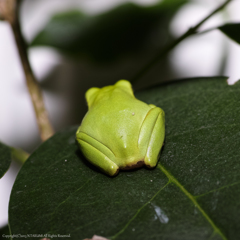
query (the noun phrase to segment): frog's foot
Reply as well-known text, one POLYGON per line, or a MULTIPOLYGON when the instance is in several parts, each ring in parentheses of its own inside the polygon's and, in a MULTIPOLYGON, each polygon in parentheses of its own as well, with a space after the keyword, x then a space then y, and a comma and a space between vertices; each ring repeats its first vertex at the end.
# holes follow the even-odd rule
POLYGON ((152 107, 146 116, 142 125, 140 131, 138 143, 139 149, 146 149, 146 153, 144 158, 144 162, 147 167, 152 168, 156 166, 158 159, 160 151, 162 147, 165 135, 165 124, 164 111, 160 108, 153 106, 155 105, 149 105, 152 107), (146 148, 147 145, 147 150, 146 148))
POLYGON ((86 158, 94 165, 99 168, 105 173, 111 176, 115 176, 119 172, 119 168, 111 159, 115 159, 115 156, 111 150, 106 146, 100 142, 93 138, 87 134, 82 132, 78 132, 77 135, 77 140, 80 146, 80 148, 86 158))

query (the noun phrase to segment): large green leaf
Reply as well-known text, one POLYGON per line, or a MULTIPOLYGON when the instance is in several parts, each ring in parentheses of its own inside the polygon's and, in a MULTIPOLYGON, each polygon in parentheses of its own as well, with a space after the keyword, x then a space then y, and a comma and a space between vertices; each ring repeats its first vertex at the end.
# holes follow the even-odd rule
POLYGON ((2 178, 10 166, 11 162, 11 148, 5 145, 0 142, 0 178, 2 178))
MULTIPOLYGON (((171 18, 178 8, 189 0, 165 0, 154 6, 148 7, 141 7, 137 5, 128 3, 120 6, 108 12, 92 17, 76 11, 61 13, 54 16, 40 33, 36 37, 31 44, 31 46, 44 45, 55 47, 65 53, 76 56, 84 56, 96 61, 111 61, 130 52, 136 52, 149 45, 149 40, 153 39, 153 35, 160 35, 156 42, 166 42, 169 35, 166 26, 169 22, 171 18)), ((154 44, 150 41, 152 45, 154 44)))
POLYGON ((33 153, 23 166, 15 182, 10 199, 9 214, 9 221, 12 234, 70 234, 72 239, 78 240, 91 237, 95 234, 112 239, 126 240, 131 239, 165 239, 198 240, 238 239, 240 235, 239 223, 240 219, 240 159, 239 155, 240 143, 240 83, 228 87, 225 77, 220 78, 201 78, 169 83, 149 89, 137 94, 137 98, 164 108, 166 115, 166 135, 165 144, 157 167, 152 170, 143 168, 133 171, 121 171, 118 176, 112 178, 103 174, 86 162, 75 142, 75 135, 76 127, 60 132, 44 143, 33 153))
POLYGON ((218 27, 219 31, 220 30, 230 38, 240 44, 240 23, 231 23, 218 27))

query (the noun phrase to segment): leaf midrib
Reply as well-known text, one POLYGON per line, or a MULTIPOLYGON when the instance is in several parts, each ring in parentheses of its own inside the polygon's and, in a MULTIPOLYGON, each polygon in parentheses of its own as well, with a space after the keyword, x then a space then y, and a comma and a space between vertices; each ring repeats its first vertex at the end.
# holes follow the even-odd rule
POLYGON ((221 236, 223 240, 227 240, 227 238, 226 237, 216 225, 213 221, 203 209, 199 204, 193 195, 188 192, 178 181, 173 175, 169 172, 159 163, 157 166, 157 168, 158 168, 168 177, 169 181, 170 182, 174 183, 193 203, 198 209, 213 228, 215 233, 217 233, 221 236))
POLYGON ((168 171, 159 163, 158 162, 157 168, 159 169, 167 176, 168 180, 167 184, 166 184, 159 190, 154 195, 150 200, 141 207, 127 223, 118 233, 111 237, 110 238, 111 240, 115 239, 124 232, 129 225, 136 217, 142 209, 156 197, 165 187, 171 183, 175 184, 190 200, 194 205, 201 212, 203 216, 208 222, 212 227, 214 231, 213 230, 213 235, 215 234, 219 234, 223 240, 227 240, 227 238, 208 215, 199 204, 196 199, 196 197, 195 197, 186 190, 183 185, 181 185, 179 181, 168 171))

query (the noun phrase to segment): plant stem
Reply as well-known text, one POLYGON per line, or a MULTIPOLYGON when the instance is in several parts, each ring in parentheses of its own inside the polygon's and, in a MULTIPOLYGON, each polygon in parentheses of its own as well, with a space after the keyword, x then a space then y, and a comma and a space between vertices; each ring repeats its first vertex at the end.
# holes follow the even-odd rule
POLYGON ((44 105, 43 97, 41 89, 34 75, 28 58, 27 49, 21 30, 18 14, 19 6, 19 0, 0 0, 0 8, 1 14, 4 18, 6 20, 10 23, 14 36, 23 68, 24 70, 26 82, 31 98, 32 103, 34 108, 40 133, 41 139, 44 141, 50 137, 54 132, 48 117, 48 115, 44 105))
POLYGON ((226 0, 223 4, 218 7, 202 20, 197 24, 189 29, 181 36, 171 43, 165 48, 156 54, 156 56, 148 63, 133 77, 131 81, 132 83, 136 83, 139 78, 140 78, 149 71, 152 66, 154 65, 164 56, 176 46, 185 39, 190 36, 197 33, 197 31, 202 24, 208 20, 208 19, 221 10, 229 3, 233 0, 226 0))
POLYGON ((11 151, 12 159, 17 162, 21 164, 22 164, 26 161, 30 154, 29 154, 23 150, 22 149, 12 148, 11 146, 11 151))
POLYGON ((217 28, 221 26, 215 26, 217 27, 213 27, 200 32, 195 33, 199 35, 204 34, 210 32, 214 30, 215 30, 219 29, 217 28))

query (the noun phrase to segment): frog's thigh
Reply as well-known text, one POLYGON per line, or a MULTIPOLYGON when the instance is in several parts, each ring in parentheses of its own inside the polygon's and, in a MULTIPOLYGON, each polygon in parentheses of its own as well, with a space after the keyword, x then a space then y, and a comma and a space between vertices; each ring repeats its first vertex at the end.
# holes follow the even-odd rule
POLYGON ((86 134, 80 131, 77 135, 77 139, 79 143, 81 149, 85 157, 94 165, 101 169, 102 171, 111 176, 115 175, 118 173, 119 167, 110 159, 114 159, 115 157, 113 153, 110 149, 100 142, 86 134))
POLYGON ((145 153, 144 161, 146 165, 147 166, 151 168, 156 166, 158 159, 159 153, 162 147, 165 135, 165 115, 163 110, 157 107, 151 106, 152 108, 148 113, 142 125, 140 132, 138 144, 139 145, 139 149, 146 149, 146 155, 145 153), (146 148, 147 145, 147 150, 146 148))

